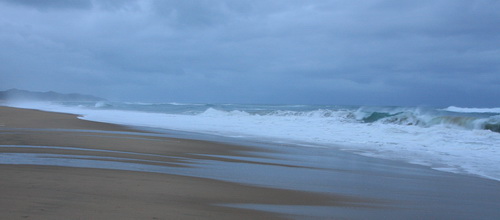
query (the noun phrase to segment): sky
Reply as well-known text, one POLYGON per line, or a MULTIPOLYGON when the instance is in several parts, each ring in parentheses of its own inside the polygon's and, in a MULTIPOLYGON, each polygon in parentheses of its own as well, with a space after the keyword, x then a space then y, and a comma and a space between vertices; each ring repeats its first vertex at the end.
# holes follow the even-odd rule
POLYGON ((70 1, 0 0, 0 91, 14 88, 38 91, 74 92, 94 95, 117 101, 282 104, 380 105, 490 107, 500 107, 500 0, 425 0, 413 1, 391 0, 317 0, 313 1, 279 0, 193 0, 76 0, 70 1))

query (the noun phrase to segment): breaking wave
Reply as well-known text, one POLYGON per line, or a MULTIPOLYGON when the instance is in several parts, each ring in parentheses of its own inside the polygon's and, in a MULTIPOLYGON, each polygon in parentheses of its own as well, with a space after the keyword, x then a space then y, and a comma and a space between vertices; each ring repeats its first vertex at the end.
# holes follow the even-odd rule
POLYGON ((365 123, 382 123, 404 125, 412 125, 424 127, 429 127, 438 125, 453 126, 465 129, 484 129, 496 132, 500 132, 500 115, 486 116, 473 116, 463 115, 459 116, 455 115, 446 115, 424 114, 413 112, 400 112, 396 113, 380 112, 368 113, 368 116, 362 118, 361 121, 365 123))
MULTIPOLYGON (((250 112, 239 110, 223 110, 209 107, 199 115, 203 116, 210 117, 236 116, 245 117, 259 116, 264 117, 287 117, 291 120, 300 118, 321 119, 326 119, 332 121, 336 121, 356 123, 374 123, 393 124, 407 126, 417 126, 426 128, 434 126, 453 126, 459 128, 470 130, 478 129, 482 129, 500 133, 500 114, 443 114, 443 112, 436 110, 424 110, 417 108, 404 108, 368 109, 362 108, 352 109, 320 109, 308 111, 276 110, 265 110, 265 109, 250 111, 250 112)), ((491 110, 482 112, 491 113, 491 110)))
POLYGON ((443 110, 452 112, 467 113, 495 113, 500 114, 500 108, 466 108, 451 106, 444 109, 443 110))

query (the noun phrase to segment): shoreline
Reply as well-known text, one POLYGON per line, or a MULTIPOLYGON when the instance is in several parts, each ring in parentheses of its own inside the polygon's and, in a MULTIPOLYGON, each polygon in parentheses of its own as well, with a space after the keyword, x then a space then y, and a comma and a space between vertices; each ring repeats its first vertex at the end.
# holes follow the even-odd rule
POLYGON ((484 121, 472 118, 468 114, 456 113, 443 113, 443 109, 429 108, 422 112, 417 108, 392 107, 388 109, 381 107, 366 109, 362 106, 333 106, 323 109, 318 106, 305 106, 298 108, 288 106, 216 105, 203 104, 199 105, 183 104, 182 106, 165 104, 153 105, 140 105, 118 102, 111 102, 104 107, 96 107, 94 103, 83 104, 57 103, 26 103, 13 104, 12 106, 58 112, 78 114, 80 119, 92 121, 125 125, 152 132, 173 134, 173 137, 182 137, 188 139, 206 139, 217 142, 221 140, 235 140, 237 145, 247 145, 247 141, 275 145, 296 145, 332 148, 367 156, 428 166, 438 170, 455 173, 480 176, 491 179, 500 180, 497 164, 500 153, 496 146, 500 144, 500 136, 493 132, 469 127, 470 123, 484 123, 488 121, 495 123, 494 116, 486 114, 481 115, 484 121), (382 118, 372 123, 365 122, 360 118, 379 113, 382 118), (432 126, 425 126, 427 120, 434 121, 432 126), (394 115, 383 112, 403 111, 394 115), (405 124, 407 120, 414 121, 413 125, 405 124), (455 118, 454 114, 460 114, 460 118, 455 118))
POLYGON ((1 183, 1 217, 12 219, 28 216, 39 219, 50 219, 56 217, 74 218, 73 212, 81 212, 88 217, 99 218, 167 218, 190 219, 200 217, 211 219, 252 219, 262 217, 268 219, 291 218, 324 218, 383 219, 388 217, 397 218, 478 218, 499 217, 500 213, 495 209, 500 199, 500 182, 474 177, 440 172, 413 165, 373 158, 369 158, 345 152, 328 152, 323 149, 271 147, 267 149, 231 143, 176 138, 119 125, 80 120, 76 115, 6 107, 0 107, 0 163, 0 174, 8 180, 1 183), (32 163, 8 164, 9 158, 16 161, 26 159, 32 163), (465 198, 457 197, 457 192, 465 192, 465 198))
MULTIPOLYGON (((245 209, 226 207, 215 204, 237 204, 328 205, 343 204, 343 199, 350 203, 357 200, 347 196, 323 195, 312 193, 247 185, 187 175, 123 170, 112 168, 93 168, 71 167, 77 162, 71 161, 65 165, 53 165, 5 164, 5 157, 0 157, 0 171, 3 179, 0 187, 2 196, 0 217, 12 219, 27 217, 39 219, 64 218, 74 218, 74 212, 82 212, 82 217, 122 219, 132 218, 168 218, 189 219, 194 216, 212 219, 252 219, 256 218, 281 219, 279 215, 245 209), (118 197, 127 197, 134 193, 133 198, 116 199, 110 204, 104 201, 118 197), (164 195, 163 198, 150 198, 153 194, 164 195), (115 184, 126 185, 119 189, 115 184), (75 204, 67 204, 69 199, 75 204), (96 208, 96 203, 103 207, 96 208), (99 190, 97 194, 91 190, 99 190), (73 193, 79 196, 72 197, 73 193), (124 208, 121 204, 129 206, 124 208), (115 183, 104 183, 110 181, 115 183), (148 185, 139 187, 133 186, 148 185)), ((173 169, 177 167, 190 167, 192 162, 204 157, 200 154, 243 156, 237 152, 254 151, 248 147, 194 140, 166 138, 142 131, 119 125, 79 120, 76 115, 5 107, 0 107, 1 139, 0 154, 51 154, 51 161, 55 160, 54 155, 113 157, 111 161, 120 159, 141 160, 135 164, 158 165, 173 169), (35 146, 54 146, 54 148, 40 148, 35 146), (63 146, 67 149, 56 149, 63 146), (80 130, 93 130, 88 132, 80 130)), ((229 159, 219 159, 223 161, 238 161, 229 159)))

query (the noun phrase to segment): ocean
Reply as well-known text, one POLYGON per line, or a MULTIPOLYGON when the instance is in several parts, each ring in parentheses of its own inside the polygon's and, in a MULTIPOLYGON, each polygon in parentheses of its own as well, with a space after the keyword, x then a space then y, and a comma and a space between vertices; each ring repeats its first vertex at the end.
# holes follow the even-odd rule
POLYGON ((6 103, 9 106, 78 114, 81 119, 157 129, 164 129, 230 138, 238 140, 311 148, 336 149, 366 156, 400 161, 427 166, 435 170, 472 175, 500 181, 500 108, 425 107, 371 106, 300 105, 208 104, 184 103, 161 103, 101 102, 54 102, 50 103, 30 102, 6 103))

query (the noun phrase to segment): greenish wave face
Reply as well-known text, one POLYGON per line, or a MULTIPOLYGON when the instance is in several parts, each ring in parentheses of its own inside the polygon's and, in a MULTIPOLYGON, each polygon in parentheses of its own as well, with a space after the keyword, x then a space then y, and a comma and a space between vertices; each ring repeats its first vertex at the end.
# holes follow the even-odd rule
POLYGON ((490 130, 491 131, 500 133, 500 124, 496 123, 498 124, 485 124, 484 128, 487 130, 490 130))
POLYGON ((399 113, 393 114, 381 112, 373 112, 372 114, 367 117, 366 117, 361 120, 366 123, 372 123, 384 118, 386 118, 398 115, 399 113))

